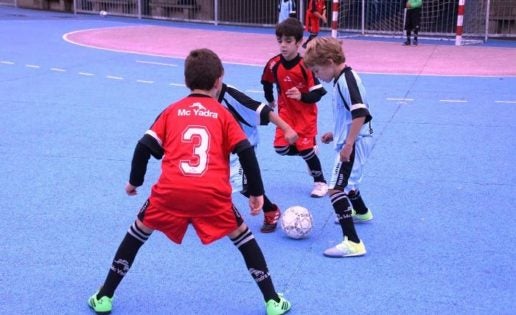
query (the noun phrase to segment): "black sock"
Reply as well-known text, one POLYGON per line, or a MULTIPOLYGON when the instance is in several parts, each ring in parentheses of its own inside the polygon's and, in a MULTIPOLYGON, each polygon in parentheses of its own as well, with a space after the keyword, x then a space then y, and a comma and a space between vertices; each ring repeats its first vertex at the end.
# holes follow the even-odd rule
POLYGON ((97 294, 97 298, 104 296, 112 297, 116 289, 130 268, 134 260, 139 249, 149 237, 150 235, 138 228, 135 221, 130 228, 119 246, 114 258, 110 269, 103 285, 97 294))
POLYGON ((339 192, 330 196, 331 202, 340 224, 342 229, 343 235, 353 242, 357 243, 361 242, 356 232, 352 218, 352 210, 350 202, 348 198, 344 192, 339 192))
POLYGON ((240 251, 245 261, 247 267, 253 278, 256 282, 266 302, 273 298, 277 302, 279 302, 279 297, 276 292, 269 273, 265 259, 262 252, 251 231, 247 227, 246 230, 236 237, 231 239, 234 244, 240 251))
POLYGON ((322 169, 321 163, 315 151, 315 149, 311 149, 307 150, 304 150, 299 153, 303 159, 304 159, 307 164, 310 171, 311 176, 314 178, 314 182, 322 182, 326 183, 326 181, 323 174, 322 169))
POLYGON ((367 213, 368 210, 361 196, 360 191, 356 190, 358 191, 351 191, 348 195, 351 202, 353 208, 356 212, 358 214, 363 214, 367 213))
POLYGON ((264 212, 268 212, 275 211, 277 208, 269 199, 264 193, 264 199, 263 210, 264 212))

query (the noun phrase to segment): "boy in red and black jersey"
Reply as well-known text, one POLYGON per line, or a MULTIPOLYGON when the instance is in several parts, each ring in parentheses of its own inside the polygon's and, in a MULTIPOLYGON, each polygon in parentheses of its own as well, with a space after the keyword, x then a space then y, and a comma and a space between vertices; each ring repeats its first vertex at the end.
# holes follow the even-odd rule
POLYGON ((229 180, 229 157, 231 153, 237 154, 248 180, 249 202, 252 216, 259 214, 263 205, 263 186, 260 171, 253 148, 242 129, 230 112, 215 100, 222 87, 223 67, 219 57, 208 48, 191 51, 185 62, 185 84, 191 91, 190 95, 168 106, 158 117, 151 127, 137 143, 133 156, 129 181, 125 188, 127 195, 135 195, 137 187, 143 184, 148 162, 151 156, 162 161, 160 178, 153 186, 149 197, 140 210, 135 221, 127 232, 116 253, 104 284, 87 302, 96 313, 107 313, 111 311, 114 292, 130 268, 140 248, 155 230, 161 231, 173 242, 180 244, 189 225, 192 225, 203 244, 208 244, 225 236, 229 237, 242 254, 248 269, 263 294, 268 314, 283 314, 290 309, 290 303, 275 291, 266 262, 259 246, 231 199, 232 190, 229 180))
POLYGON ((271 107, 276 108, 273 90, 274 83, 276 85, 278 98, 277 103, 278 115, 298 133, 298 139, 293 145, 286 142, 283 130, 276 128, 274 143, 275 150, 279 155, 301 156, 307 164, 310 174, 315 179, 311 197, 323 197, 328 192, 328 187, 322 171, 321 164, 316 152, 317 118, 317 103, 322 97, 327 92, 310 70, 304 65, 303 60, 298 52, 303 36, 303 26, 296 18, 289 18, 276 26, 276 34, 280 50, 280 54, 270 59, 264 69, 261 80, 263 86, 265 97, 271 107))
POLYGON ((307 45, 311 40, 317 36, 320 30, 320 22, 327 23, 326 11, 326 7, 325 0, 309 0, 306 11, 305 21, 305 25, 306 29, 310 34, 308 40, 301 46, 306 49, 307 45))

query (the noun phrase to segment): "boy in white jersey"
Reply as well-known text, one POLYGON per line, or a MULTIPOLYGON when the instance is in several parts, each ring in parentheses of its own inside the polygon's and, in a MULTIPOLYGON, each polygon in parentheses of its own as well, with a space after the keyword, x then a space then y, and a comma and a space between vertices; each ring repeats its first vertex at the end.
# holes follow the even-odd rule
POLYGON ((325 250, 324 255, 331 257, 341 257, 360 256, 365 254, 366 250, 355 229, 354 222, 366 222, 373 218, 371 211, 367 208, 360 194, 358 187, 363 175, 363 167, 372 149, 372 130, 370 122, 372 118, 366 97, 366 92, 361 80, 356 72, 346 65, 345 58, 340 41, 334 38, 316 38, 309 43, 304 56, 305 63, 320 80, 327 82, 333 81, 333 99, 334 127, 333 132, 324 133, 321 138, 323 143, 335 142, 335 149, 337 153, 333 169, 332 178, 329 184, 329 194, 331 202, 343 232, 344 240, 335 246, 325 250))
MULTIPOLYGON (((258 126, 272 123, 283 130, 285 136, 285 140, 290 144, 294 144, 298 138, 298 136, 294 129, 276 114, 272 108, 251 98, 233 86, 224 83, 218 97, 218 101, 228 109, 240 125, 245 133, 250 143, 256 150, 259 140, 258 126)), ((239 161, 238 155, 232 154, 230 157, 230 179, 233 192, 239 192, 243 195, 249 198, 248 184, 246 176, 239 161)), ((264 219, 263 224, 260 230, 263 233, 270 233, 275 231, 281 214, 279 207, 270 200, 264 192, 264 202, 263 207, 264 219)))

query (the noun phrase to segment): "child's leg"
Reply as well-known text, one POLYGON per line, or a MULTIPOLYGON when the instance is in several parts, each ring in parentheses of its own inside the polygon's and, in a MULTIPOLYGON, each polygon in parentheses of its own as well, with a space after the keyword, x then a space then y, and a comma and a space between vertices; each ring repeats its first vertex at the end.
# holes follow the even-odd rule
POLYGON ((310 174, 313 178, 315 182, 319 182, 326 183, 322 170, 322 168, 320 160, 318 157, 314 148, 313 148, 311 149, 310 149, 299 152, 299 154, 305 161, 306 162, 310 172, 310 174))
POLYGON ((403 43, 406 45, 410 45, 411 41, 410 39, 411 33, 411 32, 410 28, 407 28, 406 33, 406 38, 407 38, 405 42, 403 43))
POLYGON ((244 223, 239 226, 240 227, 229 235, 229 236, 233 243, 240 251, 244 259, 246 265, 253 278, 256 282, 266 302, 272 299, 277 302, 281 301, 275 290, 264 256, 254 236, 247 226, 244 223))
POLYGON ((417 44, 418 40, 418 36, 419 26, 416 26, 414 29, 414 43, 417 44))
POLYGON ((113 296, 116 289, 123 278, 129 270, 134 260, 139 249, 151 235, 152 231, 144 226, 139 220, 136 220, 127 232, 116 253, 111 267, 108 273, 106 280, 97 294, 97 299, 106 296, 110 298, 113 296))
MULTIPOLYGON (((264 215, 264 221, 262 227, 260 228, 261 232, 265 233, 269 233, 274 232, 277 226, 278 221, 281 215, 281 213, 277 205, 273 204, 265 194, 263 195, 264 199, 263 209, 264 215)), ((248 189, 247 179, 244 173, 242 176, 242 189, 240 193, 249 199, 250 196, 248 189)))
POLYGON ((330 198, 331 202, 340 224, 342 229, 343 236, 349 238, 347 239, 358 244, 360 241, 355 228, 352 217, 352 207, 347 195, 341 191, 332 191, 330 194, 330 198))
POLYGON ((306 42, 301 46, 306 49, 307 46, 309 42, 315 38, 316 36, 317 38, 318 33, 311 33, 306 41, 306 42))
POLYGON ((358 214, 363 214, 367 213, 368 209, 365 204, 361 196, 360 191, 356 190, 357 191, 351 191, 347 194, 351 202, 353 208, 356 212, 358 214))

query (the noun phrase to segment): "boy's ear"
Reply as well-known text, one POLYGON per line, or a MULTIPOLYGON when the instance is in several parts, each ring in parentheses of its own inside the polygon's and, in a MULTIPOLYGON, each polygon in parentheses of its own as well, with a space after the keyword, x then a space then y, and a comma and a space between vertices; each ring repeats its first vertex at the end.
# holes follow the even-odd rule
POLYGON ((217 95, 217 98, 222 88, 223 82, 223 76, 222 76, 216 79, 214 84, 213 89, 217 95))

